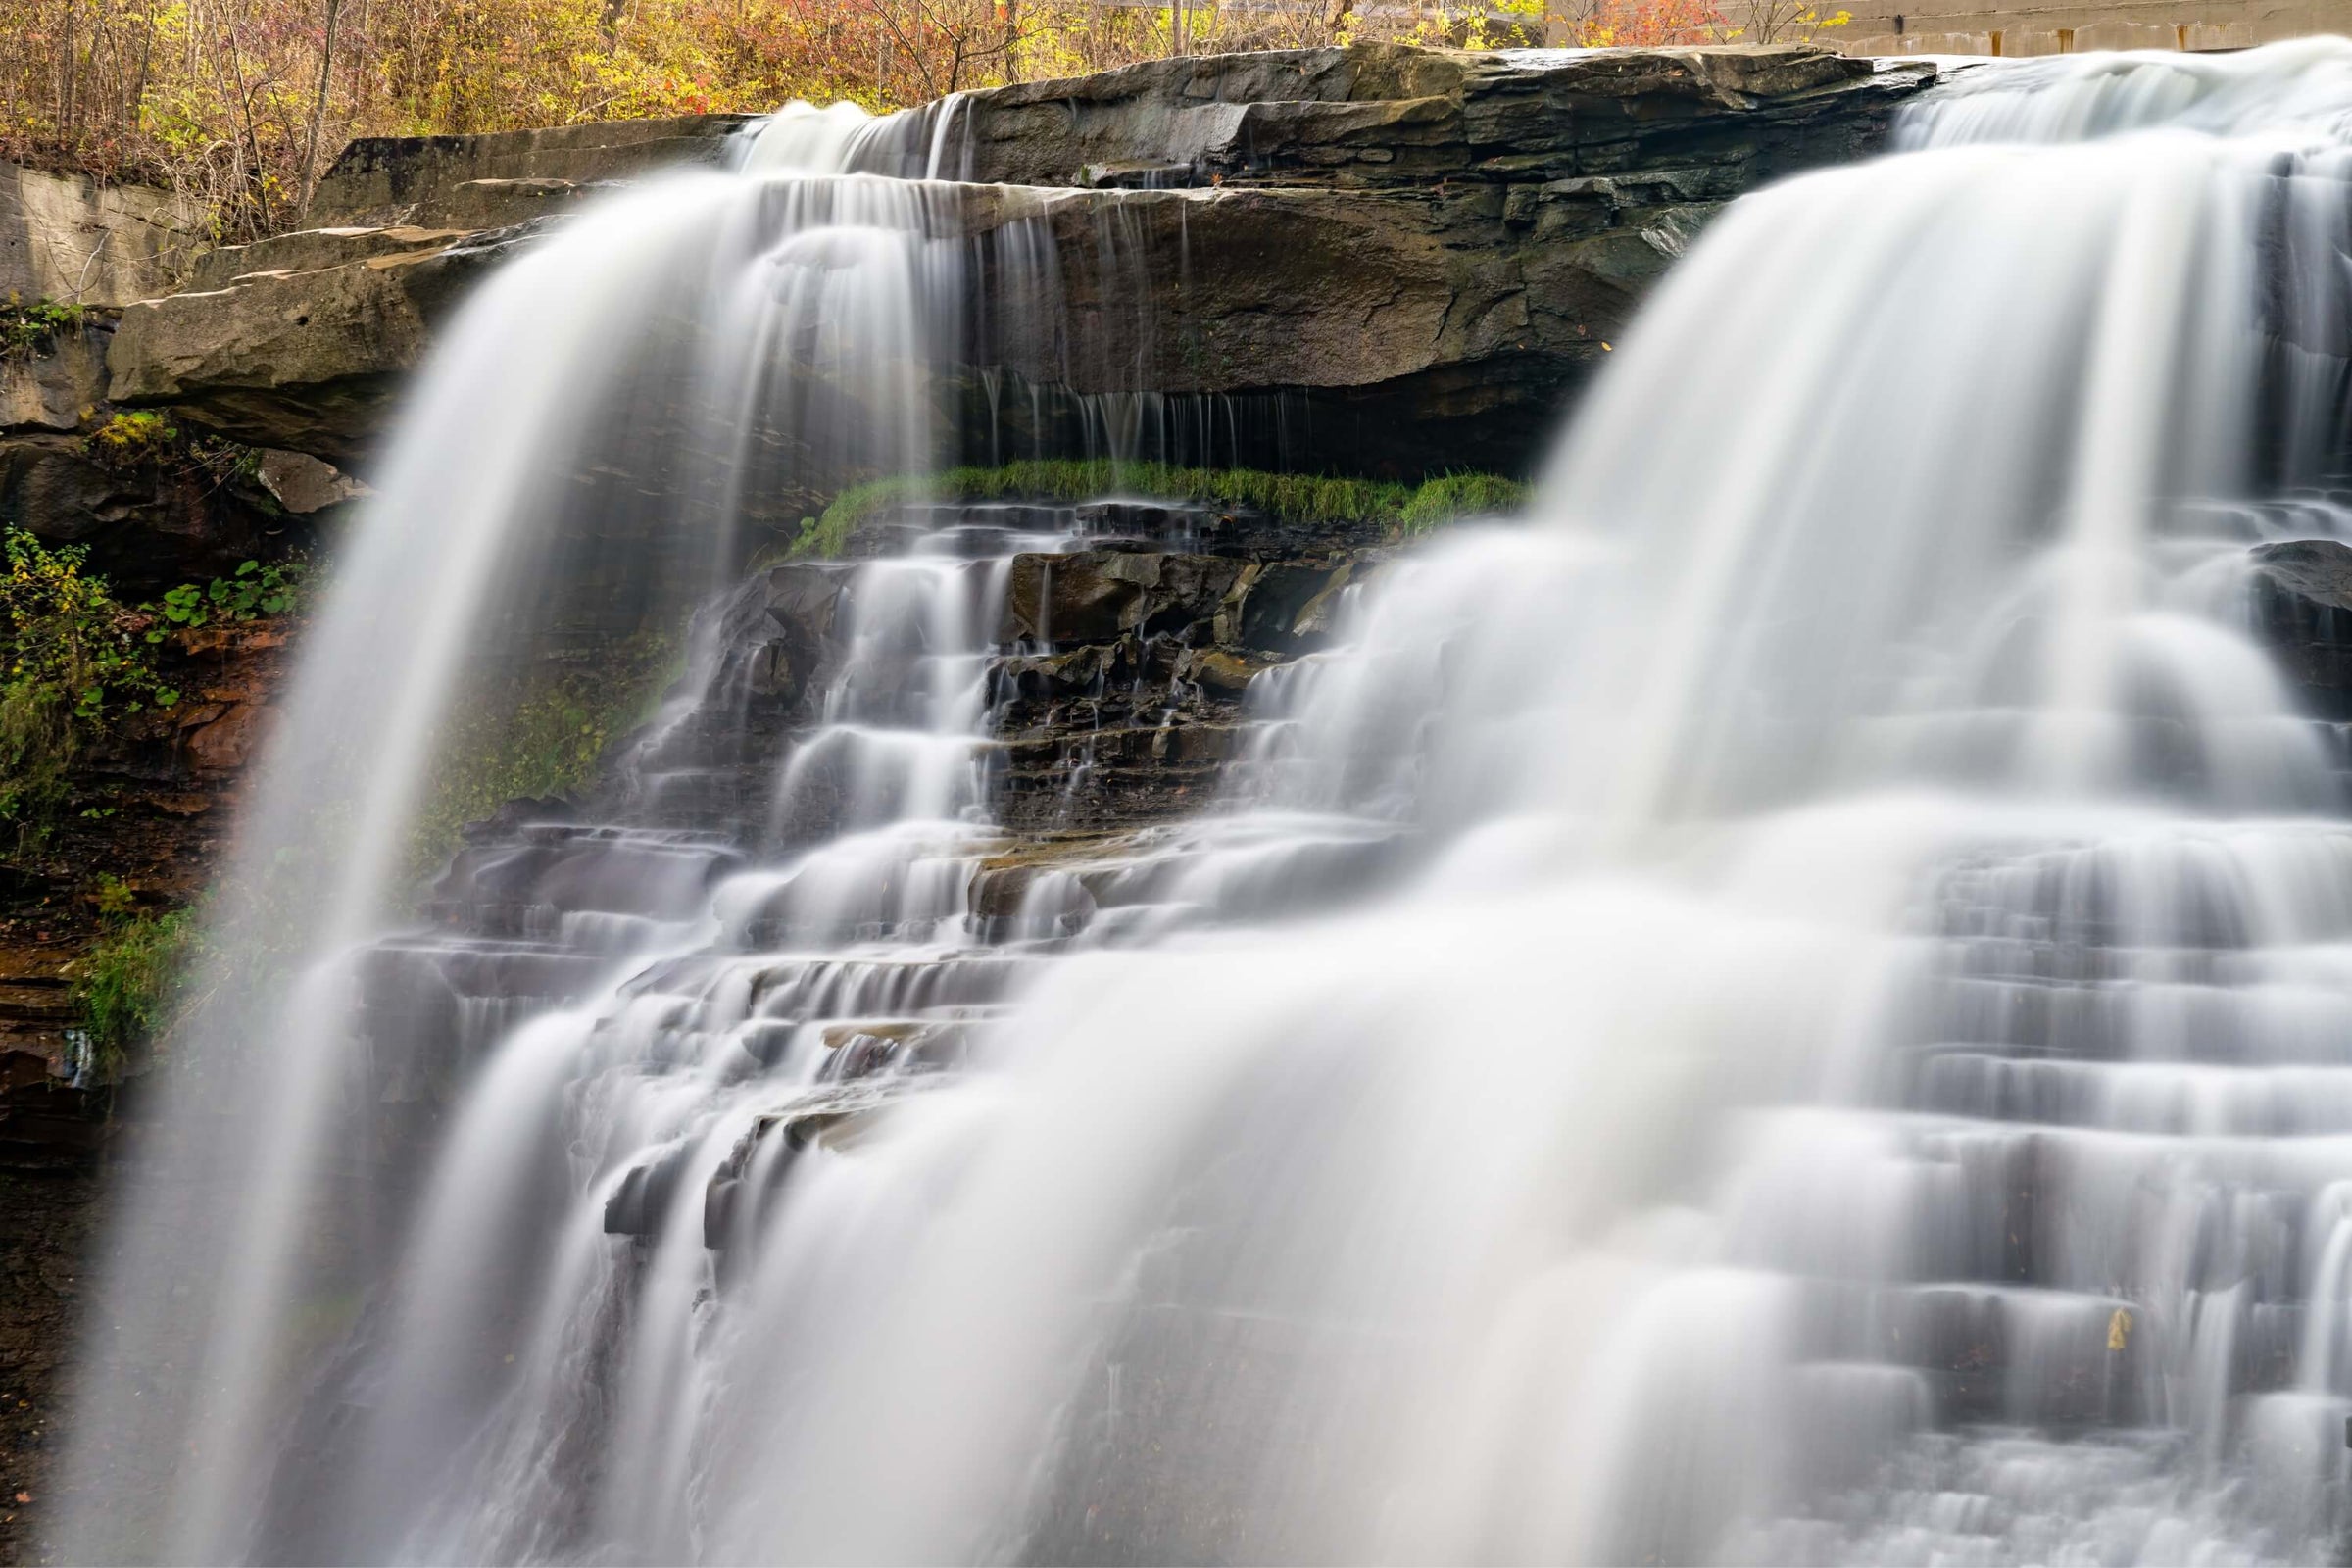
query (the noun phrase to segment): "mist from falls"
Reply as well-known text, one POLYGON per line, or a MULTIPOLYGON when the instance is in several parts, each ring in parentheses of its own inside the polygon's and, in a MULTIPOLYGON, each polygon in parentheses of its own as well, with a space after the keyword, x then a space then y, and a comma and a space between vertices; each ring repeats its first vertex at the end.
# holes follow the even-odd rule
POLYGON ((1974 73, 1907 113, 1896 156, 1774 186, 1721 215, 1643 311, 1554 453, 1534 518, 1419 547, 1348 595, 1338 646, 1257 678, 1254 737, 1222 801, 1176 826, 1024 847, 991 812, 992 721, 1028 561, 1102 536, 1117 509, 915 508, 876 559, 743 572, 743 557, 846 475, 922 470, 957 432, 936 375, 974 357, 975 308, 1052 310, 1062 265, 1039 206, 978 220, 956 172, 955 105, 871 125, 828 110, 778 117, 736 174, 679 179, 616 202, 497 274, 448 335, 318 625, 216 918, 213 982, 105 1296, 119 1354, 84 1394, 70 1556, 305 1560, 2310 1560, 2352 1529, 2352 854, 2341 736, 2300 712, 2248 632, 2247 546, 2336 532, 2346 412, 2349 46, 2329 41, 2211 60, 2097 56, 1974 73), (687 614, 687 671, 583 819, 524 817, 469 844, 408 921, 398 869, 446 720, 516 650, 687 614), (807 736, 762 733, 786 619, 828 627, 807 736), (457 1085, 429 1140, 386 1128, 381 1083, 411 1069, 457 1085), (291 922, 290 986, 244 983, 291 922))

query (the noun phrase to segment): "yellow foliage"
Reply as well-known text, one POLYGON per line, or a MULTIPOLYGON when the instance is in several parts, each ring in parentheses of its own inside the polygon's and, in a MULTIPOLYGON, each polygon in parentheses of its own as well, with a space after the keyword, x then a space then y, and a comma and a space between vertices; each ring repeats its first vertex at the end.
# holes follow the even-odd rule
POLYGON ((1523 41, 1544 30, 1544 0, 1428 0, 1401 6, 1332 0, 1270 9, 1196 3, 1144 8, 1083 0, 0 0, 0 157, 171 184, 199 202, 222 239, 241 239, 298 223, 315 180, 349 136, 476 132, 598 120, 772 109, 796 97, 889 109, 963 88, 1079 74, 1175 53, 1310 46, 1376 35, 1477 48, 1523 41))

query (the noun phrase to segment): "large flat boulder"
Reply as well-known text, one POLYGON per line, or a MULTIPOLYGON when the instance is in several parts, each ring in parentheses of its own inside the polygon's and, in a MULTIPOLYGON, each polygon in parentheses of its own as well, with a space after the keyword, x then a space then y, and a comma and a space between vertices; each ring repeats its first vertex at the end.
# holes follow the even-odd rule
MULTIPOLYGON (((383 432, 400 380, 421 361, 435 324, 455 306, 467 286, 513 244, 527 243, 531 233, 456 234, 406 229, 344 234, 355 259, 308 270, 238 270, 222 287, 145 300, 122 311, 108 356, 108 397, 122 406, 166 405, 195 427, 251 445, 291 450, 344 466, 367 454, 383 432)), ((309 246, 319 236, 292 235, 255 247, 266 265, 272 247, 309 246)), ((223 252, 208 264, 218 273, 243 265, 223 252)))

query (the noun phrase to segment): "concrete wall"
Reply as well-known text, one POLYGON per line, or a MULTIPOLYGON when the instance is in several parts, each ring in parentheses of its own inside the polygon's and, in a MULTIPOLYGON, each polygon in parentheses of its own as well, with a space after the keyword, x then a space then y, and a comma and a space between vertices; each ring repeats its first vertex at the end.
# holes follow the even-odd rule
MULTIPOLYGON (((2352 0, 2125 0, 2121 3, 1986 6, 1983 0, 1841 0, 1852 22, 1821 36, 1847 53, 1886 56, 1939 54, 2025 56, 2110 49, 2229 50, 2317 33, 2352 34, 2352 0)), ((1820 9, 1832 13, 1840 6, 1831 0, 1820 9)))

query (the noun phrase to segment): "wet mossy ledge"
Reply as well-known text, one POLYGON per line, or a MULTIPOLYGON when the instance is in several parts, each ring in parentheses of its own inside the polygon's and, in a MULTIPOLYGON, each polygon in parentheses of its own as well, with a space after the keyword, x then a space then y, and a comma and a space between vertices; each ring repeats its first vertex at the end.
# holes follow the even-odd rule
POLYGON ((1416 485, 1382 480, 1236 468, 1214 469, 1102 460, 1022 461, 996 466, 962 466, 929 474, 898 475, 856 485, 841 492, 819 515, 804 519, 799 535, 779 553, 780 560, 827 559, 849 554, 858 526, 911 503, 1028 502, 1067 504, 1116 499, 1205 504, 1253 511, 1278 523, 1310 527, 1347 526, 1399 540, 1416 537, 1456 520, 1512 514, 1525 507, 1530 488, 1521 481, 1486 472, 1443 474, 1416 485))

